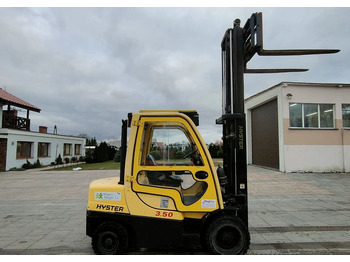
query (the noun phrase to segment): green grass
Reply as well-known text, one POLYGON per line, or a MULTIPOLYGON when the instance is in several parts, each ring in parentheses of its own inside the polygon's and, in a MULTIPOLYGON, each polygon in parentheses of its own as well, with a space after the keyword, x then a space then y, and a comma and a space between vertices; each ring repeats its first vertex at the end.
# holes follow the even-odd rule
POLYGON ((217 167, 219 164, 222 168, 223 165, 223 161, 222 163, 223 159, 221 158, 213 158, 214 165, 217 167))
POLYGON ((49 169, 49 170, 56 171, 66 171, 73 170, 73 168, 81 167, 83 171, 84 170, 119 170, 120 168, 120 163, 117 163, 112 160, 111 160, 109 161, 108 161, 100 163, 92 163, 88 164, 86 163, 75 165, 69 165, 62 167, 49 169))
MULTIPOLYGON (((120 168, 120 163, 117 163, 112 160, 111 160, 109 161, 108 161, 100 163, 95 163, 87 164, 87 163, 76 165, 67 165, 63 167, 48 169, 46 169, 46 171, 50 170, 51 171, 68 171, 73 170, 73 168, 81 167, 83 171, 84 170, 119 170, 120 168)), ((216 167, 219 165, 222 166, 222 159, 213 159, 213 161, 216 167)))

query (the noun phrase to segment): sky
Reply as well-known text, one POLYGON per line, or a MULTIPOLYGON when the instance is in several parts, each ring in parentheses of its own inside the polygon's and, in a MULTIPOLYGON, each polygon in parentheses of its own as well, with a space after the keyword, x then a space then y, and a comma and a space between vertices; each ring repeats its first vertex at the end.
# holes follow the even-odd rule
MULTIPOLYGON (((245 99, 281 82, 350 83, 350 44, 349 7, 249 7, 88 7, 47 7, 0 7, 0 88, 40 108, 40 113, 30 112, 31 131, 38 131, 38 126, 47 126, 50 134, 56 124, 58 134, 71 135, 86 134, 101 141, 120 138, 121 120, 127 118, 127 113, 147 109, 193 109, 198 111, 200 118, 199 130, 207 144, 221 139, 221 126, 214 123, 221 115, 221 41, 226 30, 233 26, 233 21, 238 18, 244 23, 255 12, 263 12, 263 27, 264 49, 340 49, 340 53, 329 55, 286 57, 260 57, 256 54, 248 64, 248 68, 309 68, 309 72, 277 74, 245 74, 245 99)), ((19 114, 27 115, 24 111, 19 114)))

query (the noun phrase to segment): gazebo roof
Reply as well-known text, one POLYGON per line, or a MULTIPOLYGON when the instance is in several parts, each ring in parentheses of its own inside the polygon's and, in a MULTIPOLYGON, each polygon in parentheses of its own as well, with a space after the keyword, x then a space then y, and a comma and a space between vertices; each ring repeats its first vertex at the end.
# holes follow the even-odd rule
POLYGON ((41 109, 19 98, 11 94, 0 88, 0 103, 2 103, 4 105, 11 105, 26 109, 37 112, 40 112, 41 110, 41 109))

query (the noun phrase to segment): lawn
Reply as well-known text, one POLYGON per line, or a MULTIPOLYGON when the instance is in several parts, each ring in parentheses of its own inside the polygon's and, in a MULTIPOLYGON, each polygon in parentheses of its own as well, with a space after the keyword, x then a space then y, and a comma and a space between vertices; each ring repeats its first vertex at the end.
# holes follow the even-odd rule
POLYGON ((222 168, 223 164, 223 159, 221 158, 213 158, 214 165, 217 167, 219 164, 222 168))
POLYGON ((58 171, 64 171, 73 170, 73 168, 77 168, 79 167, 83 169, 81 170, 115 170, 115 169, 119 170, 120 168, 120 163, 118 163, 112 160, 108 161, 100 163, 89 163, 91 164, 85 163, 74 165, 66 165, 66 166, 49 169, 49 170, 58 171))

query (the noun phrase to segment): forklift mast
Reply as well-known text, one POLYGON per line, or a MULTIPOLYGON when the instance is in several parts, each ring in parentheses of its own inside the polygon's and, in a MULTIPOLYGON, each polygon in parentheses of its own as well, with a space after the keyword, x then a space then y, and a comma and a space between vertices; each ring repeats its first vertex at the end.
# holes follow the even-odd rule
POLYGON ((341 50, 329 49, 310 49, 296 50, 292 49, 284 50, 263 50, 262 12, 252 14, 243 27, 240 26, 240 20, 236 19, 233 24, 233 28, 227 29, 221 42, 222 58, 222 115, 215 123, 223 125, 222 131, 223 135, 223 168, 224 174, 227 178, 227 183, 225 187, 223 196, 225 208, 231 210, 234 206, 237 211, 237 215, 242 221, 248 225, 248 200, 246 146, 246 127, 244 107, 244 73, 275 73, 298 72, 308 71, 308 69, 247 69, 247 63, 256 53, 260 56, 281 56, 327 54, 336 53, 341 50))
POLYGON ((240 205, 240 209, 237 212, 238 217, 248 226, 247 191, 247 172, 246 149, 246 132, 244 108, 244 59, 243 30, 239 25, 239 20, 235 20, 234 28, 227 30, 221 43, 222 57, 222 116, 216 120, 216 124, 222 124, 223 139, 223 165, 224 173, 227 178, 227 183, 225 187, 223 198, 225 204, 225 208, 230 208, 231 205, 240 205))

